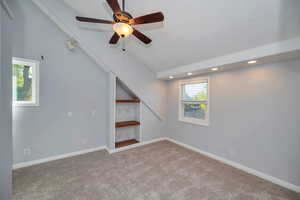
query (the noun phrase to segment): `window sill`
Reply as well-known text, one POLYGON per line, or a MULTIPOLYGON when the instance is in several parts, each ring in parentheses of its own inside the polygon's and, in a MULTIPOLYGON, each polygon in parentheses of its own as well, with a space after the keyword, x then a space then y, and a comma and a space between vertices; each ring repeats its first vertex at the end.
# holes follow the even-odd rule
POLYGON ((22 103, 18 104, 13 104, 13 107, 39 107, 40 105, 36 103, 22 103))
POLYGON ((196 125, 205 127, 209 127, 210 126, 209 122, 200 120, 195 120, 187 118, 179 118, 179 121, 187 123, 196 125))

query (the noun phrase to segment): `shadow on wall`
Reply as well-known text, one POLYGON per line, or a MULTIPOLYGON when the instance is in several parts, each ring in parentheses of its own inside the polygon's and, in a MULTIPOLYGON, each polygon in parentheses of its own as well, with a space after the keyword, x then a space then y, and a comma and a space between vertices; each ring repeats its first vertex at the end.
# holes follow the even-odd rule
POLYGON ((279 10, 278 29, 278 36, 277 36, 279 40, 282 40, 290 38, 300 37, 300 1, 298 0, 282 0, 280 1, 279 10), (290 34, 293 33, 293 35, 290 34))

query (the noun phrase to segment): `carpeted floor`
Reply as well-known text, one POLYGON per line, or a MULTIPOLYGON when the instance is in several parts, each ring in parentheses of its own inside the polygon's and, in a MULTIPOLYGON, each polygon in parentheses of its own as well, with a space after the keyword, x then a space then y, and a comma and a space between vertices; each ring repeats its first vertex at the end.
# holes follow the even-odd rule
POLYGON ((288 190, 208 158, 169 142, 163 141, 126 151, 110 155, 105 151, 101 151, 47 163, 14 171, 13 176, 13 200, 70 200, 230 200, 300 200, 300 195, 288 190))

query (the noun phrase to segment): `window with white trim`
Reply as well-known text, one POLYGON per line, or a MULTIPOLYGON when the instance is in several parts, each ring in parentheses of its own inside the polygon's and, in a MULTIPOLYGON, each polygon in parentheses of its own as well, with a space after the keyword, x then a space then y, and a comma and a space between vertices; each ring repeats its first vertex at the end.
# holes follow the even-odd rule
POLYGON ((194 78, 196 79, 183 80, 179 82, 179 87, 180 93, 179 98, 179 120, 182 121, 196 124, 205 126, 209 126, 209 78, 194 78))
POLYGON ((34 60, 30 60, 21 58, 13 58, 12 62, 13 79, 12 77, 13 82, 12 86, 13 92, 13 105, 18 106, 38 106, 39 104, 39 100, 38 96, 39 92, 38 90, 39 82, 39 62, 34 60))

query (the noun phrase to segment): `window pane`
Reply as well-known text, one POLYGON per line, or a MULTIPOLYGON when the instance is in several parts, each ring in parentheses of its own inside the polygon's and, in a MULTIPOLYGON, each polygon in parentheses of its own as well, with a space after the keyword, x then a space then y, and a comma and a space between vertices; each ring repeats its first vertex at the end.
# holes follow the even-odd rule
POLYGON ((204 82, 202 83, 186 84, 182 85, 182 95, 183 99, 181 100, 188 101, 207 101, 208 93, 208 83, 206 82, 204 82))
POLYGON ((13 100, 18 102, 19 101, 31 102, 32 100, 32 67, 30 66, 22 65, 18 64, 14 64, 13 67, 13 100))
POLYGON ((184 117, 191 118, 197 118, 195 119, 205 120, 206 116, 207 106, 206 104, 183 104, 184 116, 184 117))

